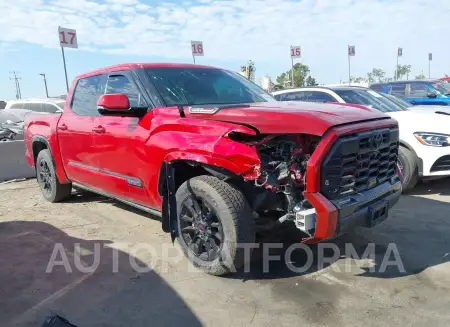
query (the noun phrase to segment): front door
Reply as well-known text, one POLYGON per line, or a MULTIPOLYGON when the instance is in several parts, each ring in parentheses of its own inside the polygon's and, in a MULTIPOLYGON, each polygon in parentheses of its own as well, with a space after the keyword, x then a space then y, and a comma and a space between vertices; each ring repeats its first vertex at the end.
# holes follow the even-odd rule
MULTIPOLYGON (((146 145, 149 133, 151 119, 115 115, 103 115, 95 118, 95 126, 98 130, 94 137, 102 181, 102 190, 110 194, 150 207, 154 206, 148 195, 147 186, 151 174, 157 172, 160 167, 153 167, 146 145)), ((149 107, 135 82, 131 72, 116 72, 109 74, 105 94, 124 94, 128 96, 131 107, 149 107)))
POLYGON ((85 78, 79 80, 75 88, 69 108, 65 108, 65 111, 58 124, 57 135, 64 166, 67 177, 72 181, 85 185, 94 187, 98 185, 99 179, 97 158, 95 154, 95 151, 93 130, 95 126, 95 117, 98 116, 97 105, 98 98, 103 94, 106 83, 106 76, 102 75, 98 75, 85 78))

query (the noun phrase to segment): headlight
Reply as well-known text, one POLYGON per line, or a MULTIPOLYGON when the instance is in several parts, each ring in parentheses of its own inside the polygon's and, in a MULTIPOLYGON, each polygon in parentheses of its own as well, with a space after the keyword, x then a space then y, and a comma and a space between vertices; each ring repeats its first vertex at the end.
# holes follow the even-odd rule
POLYGON ((424 145, 431 146, 439 147, 450 146, 450 135, 442 134, 431 133, 421 132, 417 132, 413 134, 417 140, 424 145))

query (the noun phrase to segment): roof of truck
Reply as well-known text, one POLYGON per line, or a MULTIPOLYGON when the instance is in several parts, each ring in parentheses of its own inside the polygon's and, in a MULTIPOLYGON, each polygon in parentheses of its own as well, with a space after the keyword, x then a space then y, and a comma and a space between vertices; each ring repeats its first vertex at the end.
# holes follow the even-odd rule
POLYGON ((75 79, 78 79, 100 74, 110 72, 142 68, 206 68, 215 69, 215 67, 199 65, 195 64, 175 63, 123 63, 125 64, 120 64, 106 67, 98 69, 80 75, 75 79))

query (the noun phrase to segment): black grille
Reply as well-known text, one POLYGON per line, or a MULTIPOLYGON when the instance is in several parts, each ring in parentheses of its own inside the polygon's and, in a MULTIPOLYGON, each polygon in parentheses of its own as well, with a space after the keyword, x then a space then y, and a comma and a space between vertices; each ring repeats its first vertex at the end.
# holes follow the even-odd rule
POLYGON ((443 171, 450 170, 450 155, 446 155, 438 159, 432 166, 430 170, 432 172, 443 171))
POLYGON ((398 153, 398 139, 399 137, 398 128, 385 129, 363 132, 339 138, 336 143, 331 149, 321 166, 321 191, 328 199, 333 199, 370 189, 388 180, 396 174, 395 170, 398 153))

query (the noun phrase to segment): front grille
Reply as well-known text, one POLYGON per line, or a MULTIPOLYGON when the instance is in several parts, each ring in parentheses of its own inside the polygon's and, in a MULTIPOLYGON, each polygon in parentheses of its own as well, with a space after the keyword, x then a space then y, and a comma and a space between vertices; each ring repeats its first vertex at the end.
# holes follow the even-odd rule
POLYGON ((450 155, 445 155, 447 156, 440 157, 432 166, 430 170, 431 172, 444 171, 450 170, 450 155))
POLYGON ((370 189, 388 180, 396 174, 396 165, 398 153, 398 145, 399 133, 398 128, 388 128, 384 129, 370 131, 344 136, 338 139, 323 162, 321 168, 321 192, 329 199, 335 199, 370 189))

